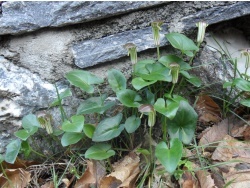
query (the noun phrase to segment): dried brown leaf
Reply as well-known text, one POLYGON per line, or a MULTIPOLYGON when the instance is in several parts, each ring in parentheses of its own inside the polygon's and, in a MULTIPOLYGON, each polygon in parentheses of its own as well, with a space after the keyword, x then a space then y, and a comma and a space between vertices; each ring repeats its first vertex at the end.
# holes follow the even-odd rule
POLYGON ((212 98, 207 95, 200 95, 197 101, 195 109, 197 110, 199 117, 199 121, 202 122, 206 123, 211 122, 217 123, 221 121, 221 111, 220 107, 216 104, 212 98))
POLYGON ((203 188, 217 188, 217 186, 215 184, 213 179, 212 178, 210 173, 205 170, 200 170, 196 172, 196 175, 200 184, 200 187, 203 188))
POLYGON ((91 184, 95 184, 97 180, 96 179, 96 172, 94 168, 94 165, 92 161, 87 161, 87 168, 83 175, 81 177, 76 183, 74 187, 77 188, 86 188, 90 187, 91 184))
POLYGON ((185 171, 182 176, 182 177, 179 181, 180 186, 183 188, 196 188, 196 183, 197 185, 196 181, 193 176, 191 172, 187 171, 185 171))
POLYGON ((112 176, 109 176, 102 178, 100 182, 100 186, 98 187, 103 188, 118 188, 122 183, 121 181, 112 176))
POLYGON ((129 188, 133 188, 135 186, 135 182, 138 175, 140 171, 139 166, 140 159, 135 153, 131 152, 130 154, 126 156, 121 160, 113 165, 113 172, 101 180, 100 185, 102 187, 108 187, 113 186, 113 184, 117 185, 117 187, 129 188))
POLYGON ((1 174, 0 175, 0 187, 9 188, 15 187, 16 188, 22 188, 27 187, 31 179, 30 175, 31 176, 30 172, 28 172, 21 168, 17 168, 19 169, 9 169, 5 170, 5 174, 7 175, 8 179, 5 177, 3 173, 1 174))
POLYGON ((212 156, 213 161, 214 160, 223 161, 235 160, 239 160, 243 161, 247 163, 250 163, 250 149, 249 151, 250 146, 249 144, 239 141, 228 135, 226 135, 223 140, 217 147, 212 156))
MULTIPOLYGON (((34 165, 41 164, 35 161, 30 161, 22 160, 18 158, 17 158, 15 162, 13 163, 15 164, 11 164, 4 161, 2 163, 3 168, 6 169, 13 169, 24 168, 24 169, 32 165, 34 165)), ((2 172, 2 169, 0 169, 0 172, 2 172)))
POLYGON ((41 186, 41 188, 54 188, 54 184, 51 180, 50 182, 48 182, 41 186))
POLYGON ((245 141, 249 141, 250 139, 250 126, 247 126, 243 133, 243 136, 245 141))
POLYGON ((234 170, 227 173, 223 173, 223 177, 224 177, 226 183, 230 183, 229 184, 228 188, 249 188, 250 182, 250 170, 244 170, 238 171, 234 170))
POLYGON ((221 141, 224 137, 226 135, 233 130, 234 130, 235 134, 237 135, 239 132, 239 130, 244 124, 245 123, 240 120, 234 119, 225 119, 219 123, 217 124, 219 125, 214 125, 211 127, 203 131, 205 132, 201 133, 201 137, 199 143, 200 146, 204 146, 205 150, 213 151, 215 150, 215 146, 217 146, 219 141, 221 141), (209 145, 214 147, 205 146, 205 145, 209 145), (217 142, 218 143, 214 143, 215 142, 217 142))

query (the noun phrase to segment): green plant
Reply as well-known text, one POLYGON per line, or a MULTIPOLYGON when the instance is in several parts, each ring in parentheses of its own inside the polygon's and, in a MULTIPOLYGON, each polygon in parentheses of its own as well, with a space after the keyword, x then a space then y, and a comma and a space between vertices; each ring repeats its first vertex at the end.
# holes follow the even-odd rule
MULTIPOLYGON (((185 83, 190 83, 197 88, 201 85, 201 81, 196 77, 189 74, 194 56, 198 52, 201 41, 199 37, 198 46, 190 39, 184 35, 179 33, 170 33, 165 36, 172 46, 180 52, 180 57, 174 54, 160 56, 159 44, 159 32, 161 29, 162 22, 153 22, 152 26, 158 58, 137 61, 137 57, 136 46, 132 44, 125 45, 129 53, 133 67, 133 74, 132 85, 134 89, 128 88, 126 78, 120 71, 113 69, 109 70, 107 74, 108 82, 120 102, 126 109, 123 113, 119 113, 113 116, 108 115, 107 111, 115 106, 115 102, 107 101, 107 95, 99 93, 98 85, 104 82, 103 79, 87 71, 79 70, 74 70, 67 73, 66 78, 71 84, 89 94, 93 94, 97 90, 100 96, 93 96, 87 99, 80 104, 75 115, 68 117, 63 108, 63 99, 72 95, 71 91, 68 89, 59 94, 57 87, 57 98, 51 105, 51 107, 59 106, 63 123, 60 131, 52 130, 50 122, 50 116, 45 116, 38 118, 31 114, 23 118, 22 125, 23 129, 14 134, 24 142, 37 131, 39 127, 45 127, 48 133, 55 136, 62 134, 61 141, 62 147, 70 146, 82 140, 92 139, 92 145, 85 152, 85 158, 97 160, 105 160, 115 155, 115 150, 112 149, 112 140, 116 138, 125 132, 125 135, 132 134, 140 127, 142 119, 147 121, 150 143, 149 148, 139 148, 138 151, 144 155, 147 160, 147 164, 143 178, 143 183, 147 178, 151 179, 154 172, 155 161, 157 158, 169 173, 174 173, 182 157, 183 144, 190 144, 194 135, 197 119, 197 115, 193 108, 185 98, 181 94, 185 83), (162 128, 162 140, 153 148, 153 139, 152 130, 156 124, 161 124, 162 128), (97 118, 97 126, 85 121, 87 114, 95 114, 97 118), (175 87, 178 83, 180 77, 179 87, 175 87), (188 62, 183 60, 188 58, 188 62)), ((13 163, 22 145, 21 140, 16 140, 8 145, 5 160, 8 162, 13 163)), ((204 31, 204 24, 202 28, 204 31)))
POLYGON ((240 72, 238 68, 238 61, 240 57, 233 58, 228 50, 226 45, 224 45, 224 46, 217 41, 215 37, 213 37, 214 41, 215 41, 219 48, 220 49, 216 49, 220 54, 224 67, 227 62, 229 62, 233 67, 233 73, 232 77, 229 81, 224 77, 223 90, 224 88, 223 105, 223 114, 225 118, 226 116, 229 111, 233 113, 230 109, 233 106, 239 102, 242 106, 250 107, 250 100, 249 96, 250 88, 250 78, 247 72, 249 68, 250 64, 250 54, 249 49, 242 49, 241 52, 241 57, 245 57, 245 70, 244 72, 240 72))

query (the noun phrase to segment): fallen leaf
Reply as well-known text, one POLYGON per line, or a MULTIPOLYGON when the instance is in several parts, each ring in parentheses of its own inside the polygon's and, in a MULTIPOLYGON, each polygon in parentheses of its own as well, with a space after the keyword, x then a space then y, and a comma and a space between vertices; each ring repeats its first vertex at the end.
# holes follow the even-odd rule
POLYGON ((90 187, 91 184, 96 184, 96 172, 94 168, 94 165, 92 161, 87 161, 87 168, 83 175, 81 176, 79 180, 78 179, 74 187, 77 188, 86 188, 90 187))
POLYGON ((233 130, 235 135, 238 135, 240 129, 244 123, 243 121, 237 119, 229 118, 230 119, 225 119, 219 123, 212 126, 204 130, 199 137, 200 138, 199 145, 200 146, 204 146, 204 150, 210 151, 214 151, 215 149, 215 148, 224 137, 225 136, 233 130))
POLYGON ((48 182, 41 186, 41 188, 54 188, 54 184, 51 180, 50 182, 48 182))
POLYGON ((121 181, 116 178, 112 176, 107 176, 103 178, 102 178, 100 182, 100 188, 118 188, 122 183, 121 181))
POLYGON ((228 188, 249 188, 250 182, 250 170, 244 170, 238 171, 234 170, 228 173, 223 173, 223 177, 224 177, 226 185, 228 182, 228 188))
POLYGON ((15 187, 16 188, 22 188, 27 187, 31 179, 30 175, 31 176, 30 172, 28 172, 21 168, 17 168, 19 169, 7 169, 6 168, 5 173, 8 178, 8 180, 2 172, 0 175, 0 187, 9 188, 15 187))
MULTIPOLYGON (((35 161, 30 161, 22 160, 18 158, 17 158, 15 162, 13 163, 15 164, 11 164, 4 161, 2 163, 3 168, 6 169, 13 169, 24 168, 24 169, 32 165, 36 165, 41 164, 35 161)), ((2 169, 0 169, 0 172, 2 172, 2 169)))
MULTIPOLYGON (((224 188, 225 183, 223 178, 221 169, 217 167, 213 167, 211 174, 212 179, 214 180, 214 184, 219 188, 224 188)), ((221 167, 220 165, 219 167, 221 167)))
POLYGON ((196 104, 195 110, 196 109, 199 116, 199 121, 202 122, 207 123, 212 122, 217 123, 221 121, 221 111, 220 107, 216 104, 212 98, 207 95, 200 94, 196 104))
POLYGON ((182 177, 179 181, 180 186, 183 188, 196 188, 196 181, 193 176, 191 172, 189 171, 185 171, 182 176, 182 177))
POLYGON ((216 149, 213 153, 212 158, 213 160, 224 161, 235 160, 239 160, 248 163, 250 163, 250 149, 249 151, 250 146, 249 144, 239 141, 228 135, 227 135, 222 139, 224 140, 220 142, 216 149))
POLYGON ((250 139, 250 126, 247 126, 243 133, 243 136, 245 141, 249 141, 250 139))
POLYGON ((62 181, 65 185, 66 187, 67 188, 69 187, 71 183, 70 183, 69 179, 65 178, 63 178, 62 181))
POLYGON ((115 185, 117 187, 127 188, 131 188, 135 187, 135 182, 138 175, 140 171, 139 166, 140 159, 135 153, 131 152, 130 154, 126 156, 121 160, 113 165, 113 172, 102 179, 100 183, 100 187, 103 188, 110 188, 114 186, 115 185))
POLYGON ((217 188, 217 186, 215 184, 213 179, 212 178, 210 173, 205 170, 200 170, 196 172, 196 175, 198 179, 200 186, 198 187, 205 188, 217 188))

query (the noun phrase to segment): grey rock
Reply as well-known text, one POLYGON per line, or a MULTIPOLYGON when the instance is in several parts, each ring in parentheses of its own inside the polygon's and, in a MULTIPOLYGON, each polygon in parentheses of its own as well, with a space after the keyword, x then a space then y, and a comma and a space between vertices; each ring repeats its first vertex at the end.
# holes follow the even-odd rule
MULTIPOLYGON (((103 38, 77 42, 72 46, 75 61, 74 62, 78 67, 83 68, 89 67, 98 64, 117 59, 123 57, 127 55, 127 51, 122 47, 125 43, 131 42, 137 45, 138 52, 140 52, 148 49, 155 48, 151 27, 147 27, 147 28, 129 31, 124 32, 113 35, 108 36, 103 38)), ((196 14, 192 14, 181 19, 177 23, 163 24, 161 34, 162 41, 160 46, 165 46, 169 44, 165 39, 164 34, 171 32, 180 32, 189 31, 195 28, 197 22, 203 19, 210 24, 218 23, 224 20, 227 20, 250 14, 250 2, 240 2, 235 4, 227 6, 219 7, 215 7, 201 11, 196 14)))
MULTIPOLYGON (((89 67, 100 63, 109 61, 114 60, 127 55, 128 54, 127 50, 122 46, 128 43, 134 43, 137 47, 137 51, 140 52, 148 49, 155 48, 152 31, 152 27, 149 27, 144 29, 134 30, 121 33, 98 39, 83 41, 78 42, 73 45, 73 52, 75 59, 75 63, 78 67, 83 68, 89 67)), ((167 32, 166 25, 164 25, 160 35, 161 42, 160 46, 166 45, 166 40, 164 36, 167 32)))
POLYGON ((250 2, 238 2, 236 3, 231 5, 214 7, 206 10, 204 11, 200 11, 195 14, 184 17, 181 19, 182 31, 187 31, 191 29, 195 28, 195 23, 196 23, 202 20, 206 22, 211 25, 211 24, 215 24, 220 22, 229 20, 240 17, 245 16, 250 14, 250 2))
POLYGON ((107 1, 101 2, 80 2, 73 1, 67 2, 68 1, 62 2, 43 2, 40 1, 36 2, 30 2, 21 1, 17 2, 4 2, 2 5, 2 14, 0 18, 0 35, 9 34, 18 34, 23 33, 29 31, 33 31, 41 28, 48 27, 55 27, 62 26, 96 20, 133 11, 140 9, 162 4, 167 2, 158 1, 160 2, 140 1, 137 2, 133 1, 127 1, 111 2, 107 1))
MULTIPOLYGON (((13 134, 21 125, 21 118, 25 115, 29 113, 34 113, 40 109, 48 108, 50 103, 56 98, 56 94, 54 85, 48 82, 42 80, 38 75, 34 74, 27 70, 18 66, 14 65, 2 56, 0 56, 0 120, 0 153, 2 153, 6 144, 13 138, 13 134)), ((59 92, 63 90, 68 86, 63 83, 58 83, 59 92)))

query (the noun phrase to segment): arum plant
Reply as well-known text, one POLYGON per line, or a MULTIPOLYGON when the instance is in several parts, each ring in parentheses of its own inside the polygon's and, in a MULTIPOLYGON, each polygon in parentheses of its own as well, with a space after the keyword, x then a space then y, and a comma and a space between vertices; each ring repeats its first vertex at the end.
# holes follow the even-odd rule
POLYGON ((134 71, 134 66, 137 62, 137 48, 135 44, 131 43, 128 43, 123 46, 126 50, 127 48, 128 54, 129 57, 130 55, 132 66, 132 74, 134 71))
POLYGON ((241 57, 245 56, 244 57, 246 58, 245 63, 245 74, 244 74, 247 80, 249 77, 247 77, 247 72, 250 66, 250 49, 244 49, 242 50, 241 51, 241 57))
POLYGON ((198 48, 203 41, 205 36, 205 33, 206 27, 209 25, 205 22, 201 21, 201 22, 196 23, 197 28, 198 27, 197 42, 197 43, 198 48))
MULTIPOLYGON (((160 32, 163 21, 157 21, 152 23, 154 42, 157 48, 157 59, 146 59, 138 61, 136 46, 130 42, 124 46, 128 51, 133 66, 132 75, 133 75, 132 84, 133 88, 127 86, 127 80, 123 73, 118 70, 112 69, 107 72, 107 79, 110 87, 114 92, 121 105, 126 108, 126 112, 130 109, 130 113, 124 113, 123 111, 116 114, 108 114, 107 111, 115 107, 116 103, 112 101, 108 101, 108 96, 99 92, 99 96, 91 97, 83 100, 73 115, 69 118, 62 109, 63 99, 72 95, 70 89, 57 94, 57 99, 52 103, 51 107, 59 106, 62 111, 62 120, 60 132, 62 135, 60 138, 62 146, 68 147, 81 141, 90 140, 92 145, 88 147, 83 155, 87 158, 97 160, 105 160, 115 155, 115 151, 112 147, 112 140, 125 133, 125 135, 132 134, 137 131, 141 125, 142 120, 146 119, 149 130, 150 142, 149 150, 140 148, 140 151, 150 155, 150 174, 154 174, 154 162, 157 158, 167 171, 173 174, 182 156, 183 144, 190 144, 194 134, 197 118, 197 114, 185 98, 179 94, 182 92, 174 91, 174 87, 179 81, 180 76, 196 87, 200 87, 201 83, 199 79, 188 72, 192 68, 190 63, 184 61, 183 57, 192 59, 199 49, 192 40, 182 34, 176 33, 168 33, 166 37, 172 47, 181 52, 182 57, 172 54, 160 57, 160 32), (158 124, 162 124, 162 140, 154 148, 152 140, 152 131, 158 124), (86 116, 97 113, 98 117, 93 125, 86 116), (139 113, 145 114, 143 117, 138 117, 139 113)), ((80 70, 73 70, 64 75, 71 85, 80 89, 88 94, 93 94, 104 81, 104 79, 97 76, 88 71, 80 70)), ((24 130, 15 134, 20 138, 25 140, 36 132, 39 127, 45 127, 49 135, 57 133, 51 127, 51 117, 46 115, 38 119, 32 115, 32 126, 29 122, 23 125, 24 130)), ((8 150, 12 158, 7 160, 12 162, 18 153, 13 152, 14 148, 19 148, 22 146, 17 140, 8 150)), ((199 43, 203 40, 201 36, 199 43)))
POLYGON ((162 29, 161 27, 163 23, 163 21, 154 21, 156 22, 152 22, 151 25, 153 33, 154 41, 155 44, 157 48, 157 56, 159 60, 160 57, 160 48, 159 50, 160 42, 160 32, 162 29))

